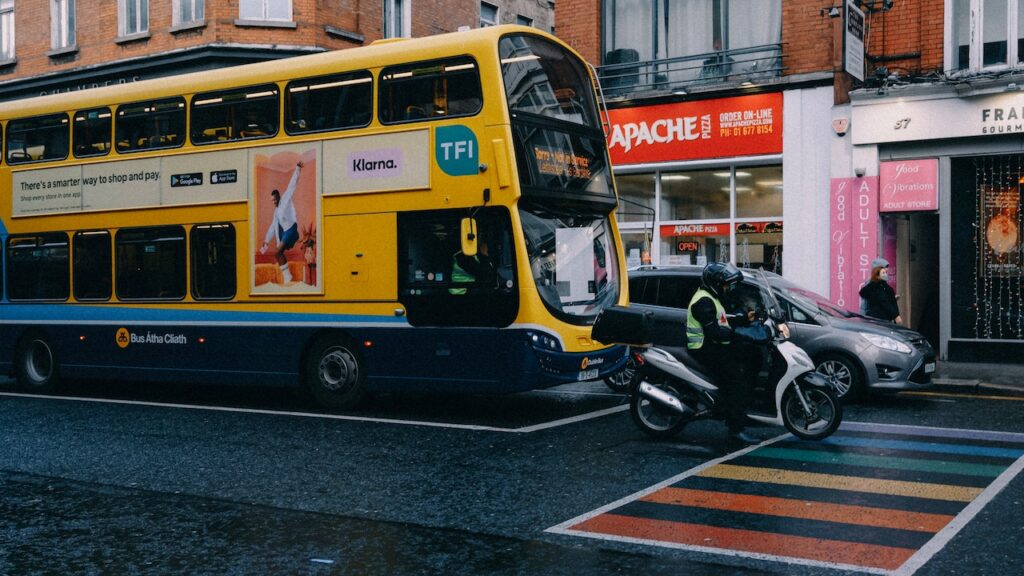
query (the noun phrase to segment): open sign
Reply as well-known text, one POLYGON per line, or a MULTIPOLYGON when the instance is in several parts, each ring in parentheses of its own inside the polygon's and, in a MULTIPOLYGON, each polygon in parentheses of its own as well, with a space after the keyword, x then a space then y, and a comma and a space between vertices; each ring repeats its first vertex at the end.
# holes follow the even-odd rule
POLYGON ((695 252, 699 251, 699 243, 694 241, 682 241, 677 244, 677 248, 679 252, 695 252))

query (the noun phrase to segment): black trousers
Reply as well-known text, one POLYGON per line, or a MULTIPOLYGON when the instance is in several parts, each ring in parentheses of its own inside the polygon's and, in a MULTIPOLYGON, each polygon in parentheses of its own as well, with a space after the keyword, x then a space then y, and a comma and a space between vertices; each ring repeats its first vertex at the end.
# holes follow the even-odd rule
POLYGON ((756 346, 749 344, 735 344, 721 345, 706 342, 702 348, 690 351, 712 374, 716 383, 723 392, 722 396, 725 401, 726 421, 730 431, 738 431, 744 428, 749 397, 752 393, 753 385, 762 364, 761 352, 756 346))

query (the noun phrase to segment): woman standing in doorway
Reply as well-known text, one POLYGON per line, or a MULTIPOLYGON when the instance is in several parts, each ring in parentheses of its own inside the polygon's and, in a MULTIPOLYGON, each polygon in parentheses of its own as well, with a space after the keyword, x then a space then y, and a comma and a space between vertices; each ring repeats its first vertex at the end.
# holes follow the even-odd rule
POLYGON ((894 291, 887 281, 889 262, 883 258, 876 258, 871 262, 872 270, 870 280, 858 291, 864 303, 864 313, 868 316, 902 325, 902 321, 897 302, 897 298, 894 291))

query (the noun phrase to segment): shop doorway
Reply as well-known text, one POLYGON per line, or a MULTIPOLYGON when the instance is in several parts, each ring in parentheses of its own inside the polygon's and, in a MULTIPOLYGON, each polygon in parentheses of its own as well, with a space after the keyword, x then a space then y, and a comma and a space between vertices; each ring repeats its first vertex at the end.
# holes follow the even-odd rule
POLYGON ((939 317, 940 313, 939 274, 939 219, 936 213, 913 212, 883 217, 884 242, 886 257, 895 268, 896 290, 899 297, 899 306, 905 326, 922 333, 935 349, 939 348, 939 317))

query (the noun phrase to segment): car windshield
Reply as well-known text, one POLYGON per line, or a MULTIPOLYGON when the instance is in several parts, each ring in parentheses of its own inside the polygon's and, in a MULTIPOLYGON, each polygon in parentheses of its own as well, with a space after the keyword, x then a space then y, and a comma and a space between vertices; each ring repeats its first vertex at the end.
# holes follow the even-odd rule
POLYGON ((617 302, 619 291, 619 272, 617 266, 616 249, 607 216, 565 215, 550 213, 541 209, 522 207, 520 211, 532 273, 539 293, 547 307, 560 319, 577 324, 589 322, 603 309, 617 302))
POLYGON ((855 313, 842 309, 820 294, 784 281, 780 277, 771 282, 776 292, 795 302, 799 305, 812 311, 817 311, 836 318, 848 318, 857 317, 855 313))

